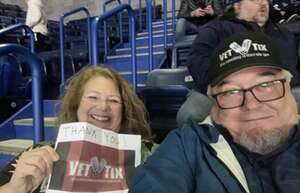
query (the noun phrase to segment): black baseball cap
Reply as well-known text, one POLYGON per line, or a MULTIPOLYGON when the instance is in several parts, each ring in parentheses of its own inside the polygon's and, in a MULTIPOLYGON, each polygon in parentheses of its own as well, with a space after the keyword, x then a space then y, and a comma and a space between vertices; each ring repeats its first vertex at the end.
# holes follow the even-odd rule
POLYGON ((223 0, 222 2, 223 6, 222 4, 223 8, 224 9, 228 9, 226 8, 230 7, 235 3, 241 1, 239 0, 223 0))
POLYGON ((288 66, 282 64, 280 57, 279 48, 278 49, 271 38, 263 33, 257 32, 242 32, 234 35, 228 38, 224 41, 220 43, 211 56, 209 63, 208 74, 208 82, 210 86, 214 86, 224 79, 227 76, 244 68, 257 66, 268 67, 272 67, 281 69, 285 69, 289 71, 288 66))
MULTIPOLYGON (((234 3, 241 1, 242 0, 223 0, 222 3, 223 10, 226 10, 232 7, 234 3)), ((273 0, 269 0, 269 1, 271 4, 273 0)))
POLYGON ((236 2, 241 1, 239 0, 223 0, 223 4, 226 5, 230 5, 236 2))

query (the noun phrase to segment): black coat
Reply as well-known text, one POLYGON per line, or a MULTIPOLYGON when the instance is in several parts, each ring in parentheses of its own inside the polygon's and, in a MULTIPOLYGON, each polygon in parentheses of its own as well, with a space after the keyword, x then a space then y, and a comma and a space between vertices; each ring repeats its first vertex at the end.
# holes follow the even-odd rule
POLYGON ((190 22, 196 25, 202 25, 213 19, 216 15, 220 14, 222 9, 221 10, 221 5, 219 0, 181 0, 180 6, 177 17, 180 18, 184 18, 188 20, 190 22), (191 12, 195 10, 200 7, 202 8, 206 8, 205 7, 210 4, 212 5, 215 12, 215 14, 211 16, 212 15, 206 15, 202 17, 191 17, 191 12))
POLYGON ((199 32, 193 44, 189 55, 188 68, 196 84, 196 90, 197 90, 205 95, 207 91, 208 81, 207 73, 208 75, 208 62, 209 58, 213 51, 217 46, 220 42, 233 34, 246 31, 263 32, 270 36, 280 48, 281 53, 280 57, 284 65, 286 65, 291 69, 290 71, 294 77, 292 80, 292 86, 300 86, 300 74, 297 69, 298 61, 297 54, 296 41, 294 35, 285 28, 274 23, 270 21, 262 28, 253 22, 249 22, 242 20, 226 18, 221 19, 216 19, 203 26, 199 27, 199 32))

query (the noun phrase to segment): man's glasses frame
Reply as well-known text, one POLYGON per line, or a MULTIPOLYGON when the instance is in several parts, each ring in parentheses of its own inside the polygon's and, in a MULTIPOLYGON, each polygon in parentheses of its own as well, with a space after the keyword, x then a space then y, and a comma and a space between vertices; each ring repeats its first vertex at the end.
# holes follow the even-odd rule
POLYGON ((278 79, 270 81, 260 83, 253 86, 249 88, 245 89, 235 89, 229 90, 222 92, 214 94, 212 96, 216 101, 220 109, 231 109, 243 106, 245 103, 245 96, 247 91, 251 92, 251 93, 258 102, 268 102, 272 101, 277 100, 284 97, 285 95, 285 85, 284 85, 287 80, 285 79, 278 79), (258 90, 260 88, 272 88, 276 86, 278 86, 279 83, 281 87, 281 90, 280 95, 272 97, 272 96, 267 97, 269 98, 263 99, 257 94, 256 95, 256 90, 258 90), (227 95, 239 94, 242 93, 242 100, 240 100, 240 103, 235 104, 237 105, 227 106, 222 103, 220 98, 227 95))

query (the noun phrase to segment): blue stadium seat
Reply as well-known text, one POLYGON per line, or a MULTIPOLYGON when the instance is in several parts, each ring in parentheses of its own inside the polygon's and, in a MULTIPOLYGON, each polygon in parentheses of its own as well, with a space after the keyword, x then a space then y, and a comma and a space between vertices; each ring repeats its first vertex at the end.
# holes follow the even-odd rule
POLYGON ((14 24, 15 24, 15 19, 12 17, 0 15, 0 23, 3 23, 7 25, 5 26, 8 26, 14 24))
POLYGON ((186 68, 178 68, 176 69, 156 69, 150 72, 147 78, 146 87, 141 90, 140 95, 145 104, 150 116, 151 128, 156 140, 159 144, 163 140, 169 131, 177 127, 176 122, 176 115, 178 110, 185 100, 186 96, 190 89, 186 85, 186 76, 190 75, 186 68))
POLYGON ((191 35, 193 36, 185 36, 182 40, 175 43, 172 49, 172 63, 171 68, 175 68, 188 66, 187 65, 187 61, 189 52, 196 35, 191 35))
POLYGON ((10 54, 9 55, 5 55, 0 57, 0 79, 1 77, 0 84, 0 97, 11 96, 15 94, 16 90, 15 90, 17 85, 22 81, 22 77, 21 73, 19 69, 19 65, 17 59, 14 55, 10 54))
POLYGON ((166 53, 164 58, 161 62, 160 64, 160 68, 177 68, 186 67, 187 65, 187 60, 189 52, 193 42, 196 37, 196 35, 189 35, 184 37, 183 37, 181 41, 177 41, 172 47, 167 48, 166 53))
MULTIPOLYGON (((45 70, 46 80, 45 90, 45 94, 44 94, 46 99, 56 99, 59 95, 59 88, 61 81, 60 59, 60 56, 58 51, 51 51, 47 52, 43 52, 38 55, 42 59, 45 70)), ((70 55, 66 54, 65 54, 64 58, 65 66, 65 78, 66 80, 70 77, 75 73, 75 69, 72 57, 70 55)))
POLYGON ((19 109, 25 104, 25 100, 28 99, 30 94, 28 88, 27 90, 28 86, 32 80, 23 77, 20 68, 20 64, 16 56, 12 54, 8 54, 0 57, 0 104, 1 108, 0 115, 0 124, 9 117, 19 109))
POLYGON ((72 57, 74 66, 75 72, 78 72, 80 69, 88 64, 88 53, 87 49, 67 49, 69 50, 65 50, 65 54, 70 55, 72 57))
POLYGON ((3 10, 3 15, 14 18, 18 16, 18 14, 19 16, 18 11, 14 10, 3 10))
POLYGON ((15 19, 15 23, 25 23, 26 19, 22 17, 16 17, 15 19))
POLYGON ((84 49, 88 50, 88 42, 87 37, 77 36, 70 36, 66 38, 65 41, 67 45, 67 48, 72 49, 84 49))

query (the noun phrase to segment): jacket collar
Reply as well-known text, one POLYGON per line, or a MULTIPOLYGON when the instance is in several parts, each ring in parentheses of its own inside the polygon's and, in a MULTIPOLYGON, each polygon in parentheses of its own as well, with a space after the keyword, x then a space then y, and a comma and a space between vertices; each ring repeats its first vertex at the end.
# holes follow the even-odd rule
MULTIPOLYGON (((219 132, 214 125, 210 116, 208 116, 204 121, 198 124, 193 122, 192 128, 194 128, 200 138, 209 146, 213 149, 217 158, 228 168, 239 183, 243 188, 244 192, 250 193, 246 179, 246 178, 240 165, 230 146, 224 137, 219 132)), ((206 157, 208 161, 211 165, 213 170, 216 170, 215 173, 217 175, 226 183, 226 182, 230 183, 224 173, 220 173, 220 168, 217 168, 214 159, 211 159, 211 156, 209 152, 205 152, 206 157)), ((230 185, 225 187, 231 187, 230 185)))

